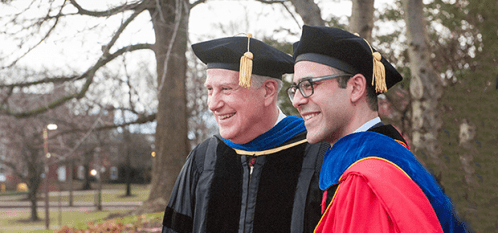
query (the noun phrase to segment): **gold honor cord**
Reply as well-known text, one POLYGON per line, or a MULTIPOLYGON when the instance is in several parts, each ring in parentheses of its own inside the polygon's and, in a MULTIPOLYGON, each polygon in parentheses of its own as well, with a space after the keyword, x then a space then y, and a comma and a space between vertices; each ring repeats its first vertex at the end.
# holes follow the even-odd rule
MULTIPOLYGON (((391 161, 380 157, 374 156, 369 156, 356 161, 347 168, 346 170, 353 166, 354 165, 362 161, 370 159, 375 159, 383 161, 388 163, 396 167, 397 168, 408 177, 412 180, 413 180, 403 169, 396 164, 392 162, 391 161)), ((343 175, 340 176, 338 180, 340 181, 342 178, 344 174, 343 172, 343 175)))
POLYGON ((248 155, 257 156, 270 154, 278 152, 289 148, 303 143, 307 142, 307 139, 303 139, 303 140, 286 145, 279 147, 266 150, 262 151, 248 151, 236 149, 234 149, 238 155, 248 155))

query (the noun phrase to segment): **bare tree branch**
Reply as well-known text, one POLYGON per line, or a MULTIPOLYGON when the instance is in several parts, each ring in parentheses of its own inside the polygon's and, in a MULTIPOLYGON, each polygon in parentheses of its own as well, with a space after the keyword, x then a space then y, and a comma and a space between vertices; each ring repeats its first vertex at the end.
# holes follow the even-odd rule
MULTIPOLYGON (((149 115, 141 114, 139 116, 136 120, 131 121, 118 124, 107 124, 97 127, 92 127, 92 130, 97 131, 101 131, 119 128, 119 127, 123 127, 131 125, 142 124, 152 122, 156 120, 156 114, 154 113, 149 115)), ((90 130, 86 128, 83 129, 81 128, 71 128, 71 129, 58 132, 49 138, 55 137, 60 135, 73 134, 77 132, 84 132, 90 130)))
MULTIPOLYGON (((55 22, 54 23, 40 41, 26 51, 26 52, 16 59, 10 64, 6 66, 2 67, 0 67, 0 69, 10 68, 13 66, 20 60, 37 47, 44 41, 48 38, 53 31, 57 25, 59 21, 60 16, 62 15, 62 11, 65 5, 66 1, 64 1, 64 2, 60 8, 59 11, 59 13, 54 17, 53 18, 55 18, 55 22)), ((41 25, 44 22, 49 19, 53 19, 49 16, 50 12, 50 10, 45 18, 45 19, 40 22, 36 23, 41 25)))
POLYGON ((291 16, 296 24, 298 25, 299 29, 301 29, 301 26, 299 22, 294 15, 293 12, 291 12, 289 8, 284 4, 284 1, 281 2, 282 5, 291 16))
POLYGON ((205 0, 199 0, 189 5, 189 9, 191 9, 196 6, 202 3, 204 3, 207 1, 205 0))
POLYGON ((127 85, 128 89, 128 103, 133 111, 134 113, 138 113, 135 110, 135 105, 133 101, 133 99, 134 93, 137 98, 137 102, 140 102, 140 97, 137 90, 136 90, 134 86, 131 82, 131 76, 128 71, 126 60, 126 57, 124 56, 122 57, 123 61, 123 66, 125 73, 126 80, 123 82, 127 85))
MULTIPOLYGON (((23 118, 32 116, 41 113, 45 112, 50 109, 57 107, 74 98, 79 99, 83 97, 92 83, 95 74, 98 69, 104 66, 109 62, 121 55, 128 52, 145 49, 152 49, 152 44, 135 44, 120 49, 114 53, 107 56, 101 57, 99 61, 87 71, 79 77, 72 79, 75 80, 86 79, 85 83, 79 92, 64 96, 45 105, 34 109, 22 112, 14 112, 13 110, 0 107, 0 113, 13 116, 17 118, 23 118)), ((17 84, 12 84, 7 87, 20 86, 17 84)), ((22 84, 26 86, 26 83, 22 84)))
POLYGON ((99 127, 95 130, 104 130, 113 129, 130 125, 138 124, 142 124, 155 121, 156 119, 156 115, 154 112, 153 114, 147 115, 139 115, 139 118, 133 121, 121 123, 122 124, 107 125, 100 127, 99 127))
POLYGON ((8 87, 8 91, 4 98, 0 104, 0 106, 4 106, 6 103, 7 105, 8 99, 12 94, 14 89, 14 87, 10 87, 9 89, 8 87))
POLYGON ((3 164, 10 168, 11 170, 14 174, 15 175, 21 178, 22 179, 27 179, 24 177, 26 177, 25 175, 20 172, 19 173, 19 169, 16 169, 16 168, 18 164, 17 163, 4 160, 2 160, 2 164, 3 164))
POLYGON ((257 0, 255 1, 260 2, 266 4, 272 4, 279 3, 283 3, 289 0, 257 0))
POLYGON ((321 11, 317 4, 313 1, 305 0, 290 0, 291 2, 294 6, 296 10, 296 11, 301 17, 304 23, 304 24, 312 26, 325 26, 325 22, 324 21, 321 17, 321 11))
POLYGON ((24 82, 9 84, 0 84, 0 88, 8 88, 21 87, 25 87, 42 84, 47 83, 64 83, 64 82, 76 80, 81 79, 81 76, 71 76, 69 77, 50 77, 44 78, 40 80, 29 82, 24 82))
MULTIPOLYGON (((102 123, 102 113, 101 113, 90 129, 88 129, 86 133, 76 144, 66 155, 59 157, 59 160, 65 160, 71 157, 74 153, 79 147, 97 127, 98 123, 102 123)), ((53 136, 51 137, 56 137, 65 133, 63 132, 53 136)), ((53 159, 51 163, 55 163, 59 161, 53 161, 53 159)), ((71 133, 70 131, 66 133, 71 133)))
POLYGON ((125 4, 103 11, 93 11, 87 10, 82 7, 75 1, 77 0, 70 0, 70 2, 73 6, 77 8, 78 12, 77 14, 83 15, 87 15, 97 17, 108 17, 122 12, 128 10, 135 10, 140 7, 143 3, 142 1, 138 1, 135 3, 129 4, 125 4))
POLYGON ((144 8, 134 11, 133 14, 124 22, 123 22, 114 35, 111 40, 105 47, 104 51, 103 52, 104 56, 108 53, 110 48, 113 46, 120 36, 127 26, 140 14, 146 9, 144 8))

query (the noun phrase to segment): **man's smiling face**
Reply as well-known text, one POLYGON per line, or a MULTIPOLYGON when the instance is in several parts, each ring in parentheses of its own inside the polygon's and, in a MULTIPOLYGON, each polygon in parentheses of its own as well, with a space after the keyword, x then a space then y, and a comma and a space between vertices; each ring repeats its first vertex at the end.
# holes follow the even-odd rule
MULTIPOLYGON (((293 98, 293 105, 299 112, 305 121, 305 125, 307 129, 307 138, 310 143, 326 142, 333 143, 347 134, 347 128, 350 117, 351 108, 348 99, 347 89, 339 88, 337 79, 332 79, 317 82, 313 84, 314 94, 305 99, 298 90, 293 98)), ((301 79, 305 78, 318 77, 337 73, 333 68, 319 63, 308 61, 300 61, 295 64, 295 72, 293 82, 296 85, 301 79)))
POLYGON ((212 111, 219 126, 219 130, 222 137, 238 144, 243 144, 249 142, 253 139, 266 131, 262 126, 269 120, 264 117, 264 88, 251 86, 250 88, 246 88, 239 86, 239 72, 225 69, 208 69, 205 85, 208 92, 208 108, 212 111))

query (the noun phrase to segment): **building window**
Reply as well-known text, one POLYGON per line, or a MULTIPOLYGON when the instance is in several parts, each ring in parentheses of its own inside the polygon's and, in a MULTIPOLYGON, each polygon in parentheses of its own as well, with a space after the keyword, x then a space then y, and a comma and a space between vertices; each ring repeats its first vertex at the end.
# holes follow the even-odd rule
POLYGON ((118 171, 117 167, 114 166, 110 168, 110 176, 111 180, 117 180, 118 178, 118 171))
POLYGON ((5 182, 6 180, 5 169, 1 163, 0 165, 0 182, 5 182))
POLYGON ((85 170, 83 166, 79 166, 78 169, 77 174, 77 178, 81 180, 83 180, 85 177, 85 170))
POLYGON ((57 171, 58 179, 60 181, 66 181, 66 167, 64 166, 60 166, 57 171))

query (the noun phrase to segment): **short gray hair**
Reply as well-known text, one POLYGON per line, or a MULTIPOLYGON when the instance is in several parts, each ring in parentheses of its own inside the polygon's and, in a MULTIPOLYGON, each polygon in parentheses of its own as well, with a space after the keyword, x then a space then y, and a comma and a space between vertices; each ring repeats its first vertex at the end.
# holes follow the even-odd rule
POLYGON ((279 79, 274 78, 267 76, 263 76, 254 74, 250 77, 252 77, 251 81, 251 85, 257 87, 261 87, 266 80, 271 79, 277 81, 277 85, 278 85, 277 89, 277 93, 278 91, 279 93, 283 86, 283 81, 279 79))

